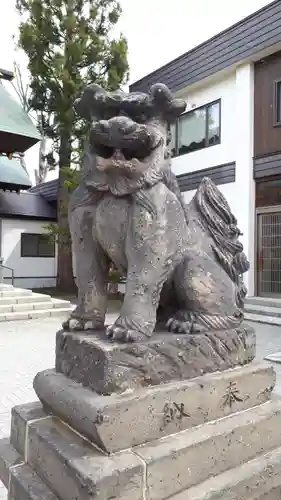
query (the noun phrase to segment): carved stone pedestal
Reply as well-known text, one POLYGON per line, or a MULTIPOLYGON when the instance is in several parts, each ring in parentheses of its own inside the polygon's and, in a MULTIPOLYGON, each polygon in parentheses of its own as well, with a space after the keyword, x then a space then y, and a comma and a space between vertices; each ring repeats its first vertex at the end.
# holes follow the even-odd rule
POLYGON ((56 339, 56 370, 87 387, 101 394, 122 393, 127 390, 137 389, 153 385, 157 385, 174 380, 187 380, 207 373, 224 370, 248 363, 255 358, 255 336, 254 329, 248 326, 204 334, 184 335, 174 335, 167 332, 158 332, 153 334, 152 338, 136 343, 123 343, 112 342, 106 338, 104 331, 93 334, 58 331, 56 339))
POLYGON ((0 442, 0 476, 9 491, 9 500, 163 500, 169 498, 175 500, 241 500, 245 499, 276 500, 281 498, 281 401, 270 397, 275 383, 275 374, 271 366, 264 363, 246 362, 254 356, 254 332, 247 327, 238 331, 236 341, 233 332, 232 344, 237 346, 236 361, 232 350, 218 341, 220 335, 209 344, 225 363, 232 363, 233 368, 225 369, 225 364, 218 365, 215 371, 186 380, 186 372, 195 373, 197 358, 201 364, 203 338, 190 337, 188 345, 186 336, 165 339, 157 337, 143 345, 115 345, 100 336, 59 332, 57 337, 56 370, 49 370, 39 373, 34 380, 34 388, 41 401, 14 408, 12 412, 11 437, 0 442), (178 348, 178 363, 174 371, 169 371, 176 358, 178 348), (170 359, 168 354, 173 343, 174 349, 170 359))

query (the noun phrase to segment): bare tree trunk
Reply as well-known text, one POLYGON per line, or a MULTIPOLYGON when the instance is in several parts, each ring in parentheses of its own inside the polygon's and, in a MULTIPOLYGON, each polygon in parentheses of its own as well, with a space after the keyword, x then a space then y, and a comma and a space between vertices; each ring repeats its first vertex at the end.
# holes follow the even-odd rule
POLYGON ((20 163, 21 166, 28 176, 29 176, 27 169, 25 159, 25 157, 24 153, 20 153, 19 155, 19 159, 20 163))
POLYGON ((35 175, 36 185, 37 185, 46 181, 46 179, 49 169, 47 162, 46 156, 47 144, 47 138, 43 136, 41 142, 40 140, 39 159, 39 165, 38 170, 35 170, 35 175))
POLYGON ((65 234, 69 234, 68 213, 67 209, 69 197, 68 189, 65 185, 65 178, 62 171, 63 168, 70 167, 71 157, 71 134, 65 133, 61 136, 59 167, 60 165, 59 174, 58 188, 57 203, 57 212, 59 233, 58 250, 57 277, 57 286, 61 291, 69 293, 77 290, 74 280, 72 265, 72 260, 71 243, 65 243, 65 234))

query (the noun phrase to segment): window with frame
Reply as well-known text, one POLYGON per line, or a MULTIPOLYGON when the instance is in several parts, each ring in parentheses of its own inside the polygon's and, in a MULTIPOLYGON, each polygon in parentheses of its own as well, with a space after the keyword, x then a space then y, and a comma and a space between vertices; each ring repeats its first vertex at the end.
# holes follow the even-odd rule
POLYGON ((183 114, 171 128, 171 150, 172 156, 179 156, 215 145, 220 144, 221 140, 221 101, 218 100, 183 114))
POLYGON ((55 242, 51 240, 49 236, 45 234, 27 233, 21 233, 21 257, 42 257, 46 258, 51 257, 55 257, 55 242))
POLYGON ((281 126, 281 78, 280 80, 276 80, 274 83, 274 104, 273 108, 274 116, 274 126, 281 126))

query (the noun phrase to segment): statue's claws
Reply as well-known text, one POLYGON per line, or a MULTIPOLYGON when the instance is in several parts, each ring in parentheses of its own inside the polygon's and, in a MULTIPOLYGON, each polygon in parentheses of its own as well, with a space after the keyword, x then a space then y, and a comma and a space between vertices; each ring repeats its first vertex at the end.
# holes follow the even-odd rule
POLYGON ((103 329, 104 325, 104 322, 99 318, 88 319, 71 317, 71 315, 67 320, 63 322, 62 326, 65 331, 80 331, 99 330, 103 329))
POLYGON ((137 330, 132 328, 128 328, 121 326, 116 323, 114 324, 109 326, 106 331, 106 336, 112 340, 114 341, 114 340, 126 342, 135 342, 143 340, 147 338, 146 336, 137 330))

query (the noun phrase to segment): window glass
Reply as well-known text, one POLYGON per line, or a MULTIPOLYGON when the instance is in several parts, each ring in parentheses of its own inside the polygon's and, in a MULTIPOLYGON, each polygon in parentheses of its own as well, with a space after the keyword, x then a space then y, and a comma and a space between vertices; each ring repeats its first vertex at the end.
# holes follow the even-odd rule
POLYGON ((41 234, 25 233, 21 233, 21 257, 55 257, 55 243, 49 239, 48 235, 41 234))
POLYGON ((208 128, 207 132, 208 138, 208 145, 215 145, 220 143, 220 104, 221 103, 217 102, 213 104, 208 106, 207 111, 208 128))
POLYGON ((281 122, 281 81, 277 81, 275 85, 275 94, 276 92, 275 101, 275 105, 276 123, 280 124, 281 122))
POLYGON ((179 119, 178 130, 178 154, 181 155, 204 148, 205 147, 206 131, 206 108, 201 108, 185 114, 179 119))
POLYGON ((21 256, 24 257, 36 257, 37 255, 38 240, 38 236, 35 234, 23 233, 21 236, 21 256))
POLYGON ((281 205, 281 178, 276 178, 271 180, 256 182, 256 207, 264 207, 277 205, 281 205))
POLYGON ((38 256, 41 257, 54 257, 55 255, 55 245, 53 241, 46 235, 41 234, 39 237, 38 250, 38 256))
MULTIPOLYGON (((172 156, 177 156, 182 155, 214 145, 220 144, 221 140, 221 102, 220 100, 193 110, 182 115, 178 120, 176 124, 171 127, 172 139, 171 149, 172 151, 172 156)), ((281 93, 280 95, 280 103, 281 101, 281 93)), ((281 108, 280 110, 280 117, 281 115, 281 108)))

